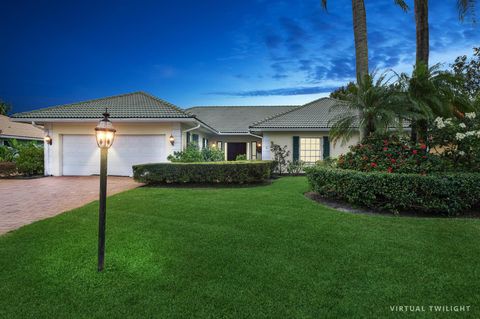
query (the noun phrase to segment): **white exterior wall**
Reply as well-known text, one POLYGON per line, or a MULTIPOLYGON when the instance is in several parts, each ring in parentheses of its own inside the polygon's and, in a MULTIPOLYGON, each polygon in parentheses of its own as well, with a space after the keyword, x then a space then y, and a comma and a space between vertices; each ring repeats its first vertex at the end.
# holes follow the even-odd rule
MULTIPOLYGON (((49 123, 45 125, 48 132, 52 139, 52 145, 48 145, 45 151, 45 175, 61 176, 63 174, 62 169, 62 149, 62 136, 67 134, 84 135, 94 135, 94 129, 97 123, 49 123)), ((165 137, 166 157, 174 152, 182 149, 181 127, 179 123, 124 123, 112 121, 116 130, 116 134, 139 135, 159 135, 163 134, 165 137), (175 140, 173 147, 169 140, 170 135, 174 135, 175 140)))
MULTIPOLYGON (((282 147, 286 145, 290 153, 287 159, 291 161, 293 160, 293 136, 306 137, 318 137, 323 138, 323 136, 328 136, 328 132, 310 131, 312 132, 304 131, 298 131, 294 132, 264 132, 263 139, 262 155, 262 159, 272 159, 273 155, 270 149, 271 142, 279 145, 282 147)), ((357 144, 359 141, 359 136, 355 134, 344 146, 340 141, 335 144, 335 146, 333 142, 330 142, 330 157, 335 158, 342 154, 348 152, 349 146, 357 144)), ((322 152, 323 150, 323 144, 322 146, 322 152)))

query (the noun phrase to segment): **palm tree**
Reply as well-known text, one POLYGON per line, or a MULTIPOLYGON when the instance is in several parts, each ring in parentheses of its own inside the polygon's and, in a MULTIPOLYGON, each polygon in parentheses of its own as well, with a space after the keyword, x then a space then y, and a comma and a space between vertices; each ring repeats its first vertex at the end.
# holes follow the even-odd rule
POLYGON ((415 130, 415 142, 419 138, 426 142, 427 126, 428 122, 438 116, 443 117, 450 117, 470 111, 472 111, 473 105, 462 89, 462 82, 460 78, 448 72, 441 70, 441 64, 437 64, 429 68, 426 64, 420 61, 415 66, 411 76, 402 73, 399 77, 400 90, 404 92, 404 98, 399 106, 404 108, 408 114, 406 117, 410 119, 415 126, 411 128, 415 130))
MULTIPOLYGON (((416 65, 423 64, 428 70, 429 60, 429 27, 428 0, 414 0, 414 7, 416 27, 416 65)), ((474 21, 475 6, 476 0, 457 0, 457 6, 459 14, 459 18, 462 22, 467 14, 471 14, 474 21)), ((418 128, 415 120, 412 120, 411 125, 411 140, 416 142, 418 138, 418 129, 423 130, 422 128, 418 128)), ((408 8, 405 0, 398 0, 394 2, 404 10, 408 8)), ((419 67, 423 69, 423 66, 419 67)))
MULTIPOLYGON (((366 13, 364 0, 352 0, 353 28, 354 32, 355 54, 357 83, 368 81, 368 79, 363 79, 369 75, 368 46, 366 13)), ((401 0, 395 0, 393 1, 405 10, 409 7, 401 0)), ((327 10, 327 0, 321 0, 321 4, 323 9, 327 10)), ((360 130, 360 137, 362 138, 368 134, 369 132, 360 130)), ((362 112, 361 108, 359 111, 362 112)))
POLYGON ((398 127, 401 122, 399 115, 409 117, 414 115, 406 112, 402 100, 402 95, 399 91, 390 81, 385 73, 377 77, 375 73, 367 74, 357 85, 356 90, 352 90, 350 94, 346 97, 346 101, 343 101, 334 106, 331 111, 336 114, 331 121, 332 127, 330 133, 333 142, 335 143, 340 139, 344 144, 355 134, 359 128, 366 133, 365 137, 373 133, 383 133, 392 128, 398 127))

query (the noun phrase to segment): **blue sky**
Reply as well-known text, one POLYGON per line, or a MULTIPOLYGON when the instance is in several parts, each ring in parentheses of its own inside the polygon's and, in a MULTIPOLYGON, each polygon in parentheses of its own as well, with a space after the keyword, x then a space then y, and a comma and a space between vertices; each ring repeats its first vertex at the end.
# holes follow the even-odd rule
MULTIPOLYGON (((3 1, 0 5, 0 38, 2 43, 0 53, 0 98, 12 104, 15 112, 140 90, 148 92, 182 107, 200 105, 300 104, 328 94, 333 89, 346 83, 354 78, 354 50, 350 0, 330 0, 328 12, 320 10, 319 0, 256 0, 228 1, 224 0, 128 1, 19 1, 3 1)), ((389 0, 366 0, 371 69, 384 70, 409 71, 414 61, 415 49, 415 33, 413 12, 404 13, 389 0)), ((471 54, 473 45, 480 45, 479 26, 469 22, 459 23, 454 0, 430 1, 431 63, 442 62, 451 63, 457 55, 471 54)))

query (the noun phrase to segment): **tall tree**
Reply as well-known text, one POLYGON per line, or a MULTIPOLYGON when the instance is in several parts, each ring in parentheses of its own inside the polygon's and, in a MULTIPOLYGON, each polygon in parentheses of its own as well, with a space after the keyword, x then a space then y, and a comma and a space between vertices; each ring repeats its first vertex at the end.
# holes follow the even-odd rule
MULTIPOLYGON (((356 72, 357 84, 369 80, 364 78, 369 77, 368 45, 366 11, 364 0, 352 0, 353 25, 355 49, 356 72)), ((394 0, 394 2, 405 10, 409 7, 402 0, 394 0)), ((360 130, 360 136, 361 138, 365 136, 369 133, 366 128, 374 124, 366 125, 364 130, 360 130)), ((327 8, 327 0, 321 0, 322 7, 326 10, 327 8)), ((362 118, 362 109, 359 109, 360 115, 362 118)))
MULTIPOLYGON (((414 8, 416 28, 416 66, 420 68, 426 68, 428 71, 429 59, 429 15, 428 11, 429 5, 428 0, 414 0, 414 8), (419 64, 423 64, 423 66, 419 66, 419 64)), ((457 0, 457 7, 459 15, 459 18, 462 22, 467 15, 471 15, 474 22, 475 20, 475 6, 476 0, 457 0)), ((411 136, 412 141, 416 142, 418 138, 418 131, 424 131, 426 128, 426 123, 421 119, 419 124, 413 119, 411 125, 412 125, 411 136)), ((394 2, 404 10, 407 6, 405 0, 398 0, 394 2)))

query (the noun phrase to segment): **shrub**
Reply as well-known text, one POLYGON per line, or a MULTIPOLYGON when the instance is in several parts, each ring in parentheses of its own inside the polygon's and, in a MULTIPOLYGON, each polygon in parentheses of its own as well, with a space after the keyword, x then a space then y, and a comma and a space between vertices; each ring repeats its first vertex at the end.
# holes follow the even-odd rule
POLYGON ((442 166, 441 160, 438 156, 428 153, 426 144, 419 144, 413 145, 409 142, 408 137, 399 136, 394 134, 379 135, 375 134, 366 138, 360 143, 351 147, 349 152, 339 157, 336 163, 338 168, 355 170, 367 172, 377 171, 377 172, 400 173, 421 173, 423 174, 441 170, 442 166))
POLYGON ((137 165, 133 166, 134 178, 137 181, 149 184, 189 183, 210 184, 231 184, 260 183, 270 178, 272 161, 249 161, 247 162, 213 162, 191 163, 161 163, 137 165))
POLYGON ((44 170, 44 152, 43 147, 37 145, 33 143, 28 143, 18 147, 18 155, 15 160, 18 172, 25 175, 36 175, 43 174, 44 170))
POLYGON ((16 166, 14 162, 0 162, 0 176, 8 176, 12 175, 16 173, 16 166))
POLYGON ((305 164, 303 161, 297 160, 293 160, 295 161, 288 161, 288 163, 286 169, 288 174, 293 175, 300 175, 302 172, 305 166, 305 164))
POLYGON ((203 148, 201 152, 202 154, 202 158, 204 162, 213 162, 224 161, 225 159, 225 155, 224 151, 216 147, 206 147, 208 148, 203 148))
POLYGON ((18 153, 16 149, 12 147, 4 145, 3 145, 1 146, 0 147, 0 161, 3 162, 13 162, 18 153))
POLYGON ((195 143, 191 143, 183 151, 175 152, 171 155, 166 158, 172 162, 190 163, 188 162, 209 162, 224 161, 224 152, 217 148, 203 148, 201 151, 195 143))
POLYGON ((471 113, 466 113, 462 116, 454 118, 436 118, 432 124, 429 131, 429 143, 433 149, 443 161, 445 165, 445 169, 452 170, 460 170, 467 171, 471 170, 480 171, 480 115, 478 116, 473 112, 471 113))
POLYGON ((416 174, 393 174, 377 172, 370 173, 316 166, 305 169, 311 188, 320 195, 329 198, 344 200, 352 204, 377 209, 389 210, 395 212, 408 210, 440 214, 456 215, 477 205, 480 200, 480 173, 435 174, 423 176, 416 174))
POLYGON ((235 160, 238 161, 246 161, 247 159, 247 158, 246 154, 241 154, 237 155, 235 160))
POLYGON ((290 154, 290 151, 288 150, 286 145, 282 147, 279 145, 275 144, 271 141, 271 150, 274 154, 274 162, 273 171, 281 176, 285 171, 287 163, 287 159, 290 154))

